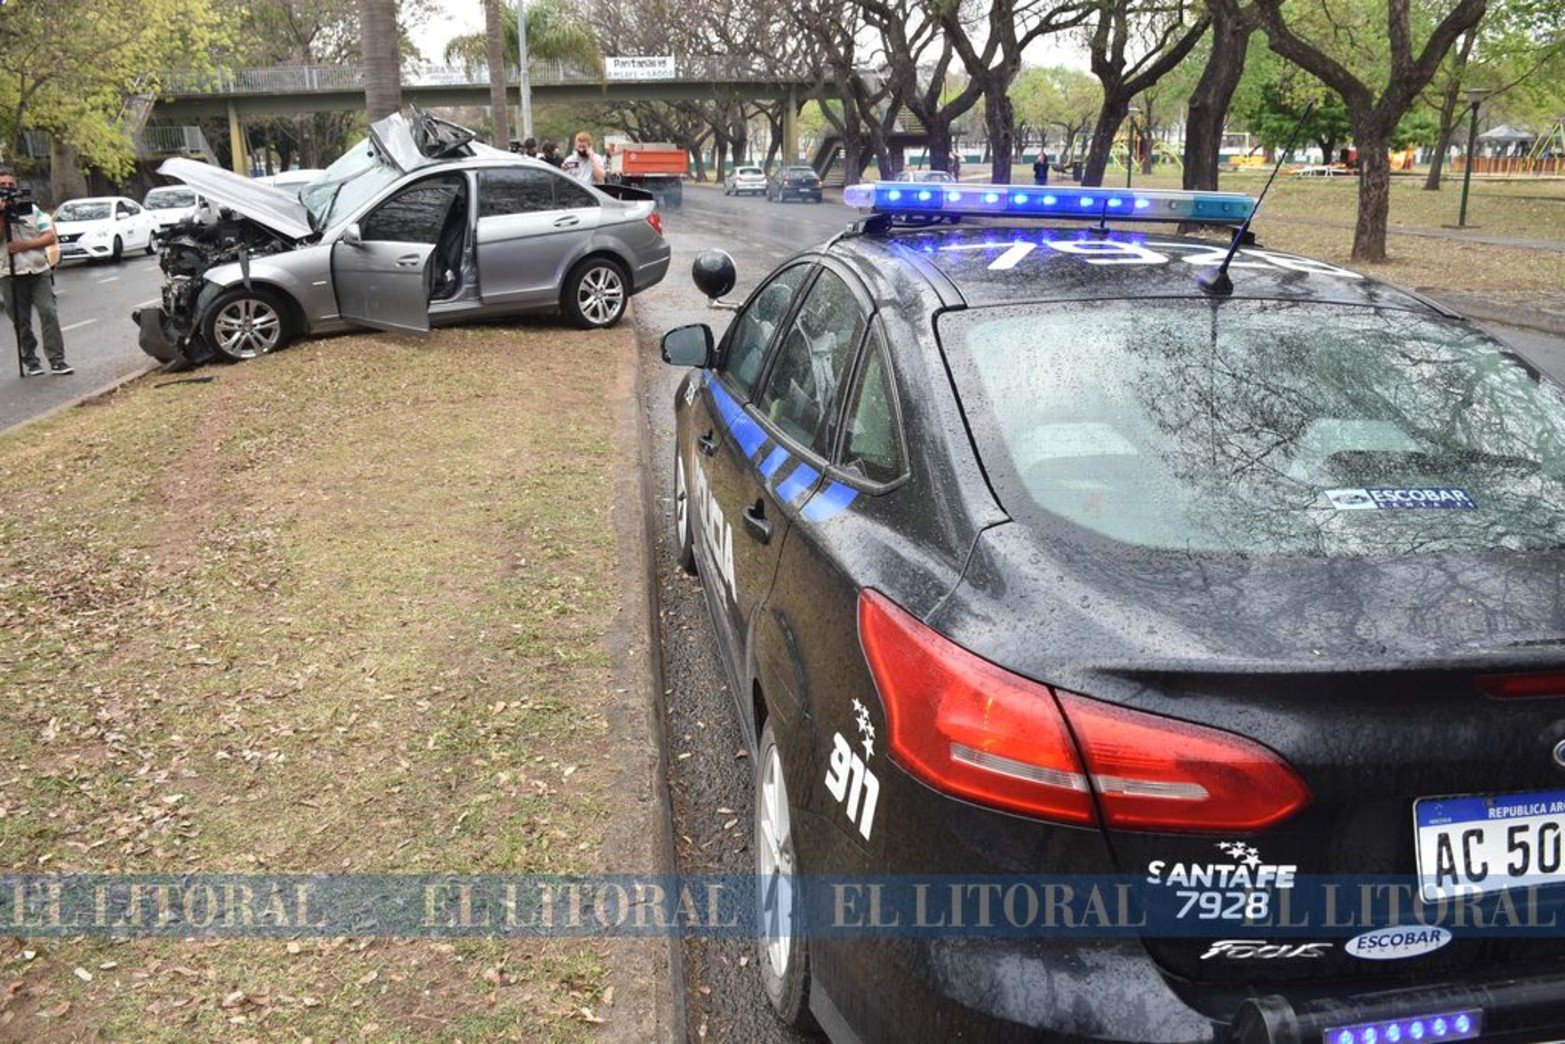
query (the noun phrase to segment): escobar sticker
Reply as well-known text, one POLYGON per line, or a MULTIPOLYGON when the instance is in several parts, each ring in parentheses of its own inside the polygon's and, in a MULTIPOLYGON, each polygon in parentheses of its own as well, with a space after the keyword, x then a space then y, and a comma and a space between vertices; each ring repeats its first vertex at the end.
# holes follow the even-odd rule
POLYGON ((1455 488, 1428 487, 1424 488, 1351 488, 1327 490, 1325 495, 1333 507, 1339 510, 1477 509, 1477 503, 1465 489, 1455 488))

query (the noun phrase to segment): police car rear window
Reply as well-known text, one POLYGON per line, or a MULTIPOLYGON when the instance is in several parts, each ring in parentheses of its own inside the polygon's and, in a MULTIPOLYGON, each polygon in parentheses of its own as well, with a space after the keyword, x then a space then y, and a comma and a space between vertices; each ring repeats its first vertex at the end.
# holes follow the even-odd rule
POLYGON ((1261 554, 1379 555, 1424 551, 1565 546, 1565 391, 1496 343, 1461 324, 1395 311, 1298 303, 1230 300, 1142 303, 1119 301, 985 308, 944 314, 939 329, 985 464, 1011 514, 1047 527, 1066 523, 1127 543, 1150 548, 1261 554))

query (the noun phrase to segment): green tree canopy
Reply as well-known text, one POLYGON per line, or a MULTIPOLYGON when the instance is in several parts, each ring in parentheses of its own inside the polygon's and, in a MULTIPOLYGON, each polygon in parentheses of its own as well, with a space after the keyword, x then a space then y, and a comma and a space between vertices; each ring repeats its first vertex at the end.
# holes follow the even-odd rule
POLYGON ((138 98, 155 93, 164 74, 209 68, 213 54, 222 50, 227 38, 217 0, 15 0, 0 7, 0 133, 14 154, 25 130, 42 130, 79 151, 83 162, 117 177, 129 172, 135 162, 133 135, 139 124, 138 98))

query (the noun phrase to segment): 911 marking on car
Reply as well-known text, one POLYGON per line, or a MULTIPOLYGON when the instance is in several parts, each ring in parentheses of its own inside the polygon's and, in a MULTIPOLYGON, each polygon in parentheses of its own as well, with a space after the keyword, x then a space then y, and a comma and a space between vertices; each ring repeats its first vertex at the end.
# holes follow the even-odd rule
POLYGON ((730 599, 737 602, 737 586, 734 563, 733 530, 711 489, 705 470, 698 463, 695 468, 695 485, 694 498, 699 508, 700 530, 703 540, 722 578, 730 599))
MULTIPOLYGON (((1165 265, 1177 260, 1196 266, 1205 267, 1221 263, 1226 254, 1226 248, 1202 246, 1186 243, 1152 241, 1144 242, 1073 238, 1069 239, 1023 240, 951 244, 939 248, 947 252, 972 251, 1000 251, 987 267, 992 271, 1011 271, 1044 245, 1052 252, 1080 257, 1092 265, 1165 265)), ((1256 249, 1245 249, 1237 254, 1229 268, 1270 268, 1351 279, 1363 279, 1361 274, 1321 261, 1256 249)))
POLYGON ((849 820, 857 825, 863 838, 867 841, 871 836, 878 799, 879 780, 866 764, 866 759, 872 756, 875 730, 866 707, 859 699, 853 699, 853 705, 864 756, 859 755, 840 732, 834 734, 825 782, 827 789, 839 804, 844 804, 849 820))

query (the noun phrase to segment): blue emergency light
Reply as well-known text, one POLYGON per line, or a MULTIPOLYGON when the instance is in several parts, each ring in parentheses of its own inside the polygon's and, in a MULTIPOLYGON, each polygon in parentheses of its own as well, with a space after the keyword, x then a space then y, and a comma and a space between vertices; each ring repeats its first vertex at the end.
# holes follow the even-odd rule
POLYGON ((925 184, 898 182, 875 182, 848 186, 844 191, 844 202, 851 206, 897 216, 939 215, 954 216, 989 216, 1124 220, 1150 222, 1194 222, 1238 224, 1251 215, 1257 201, 1242 193, 1165 190, 1146 190, 953 183, 925 184))
POLYGON ((1434 1044, 1441 1041, 1459 1041, 1479 1038, 1482 1032, 1482 1009, 1463 1010, 1326 1028, 1323 1033, 1324 1044, 1434 1044))

